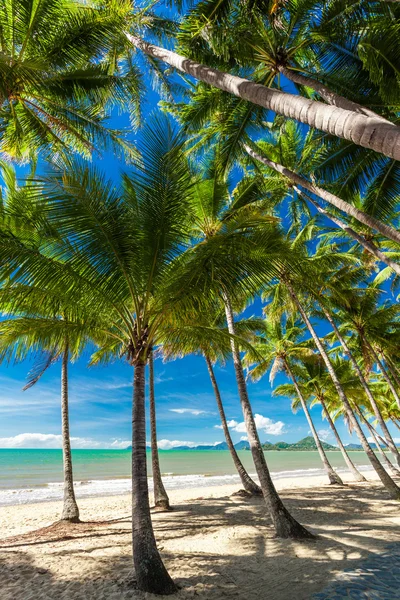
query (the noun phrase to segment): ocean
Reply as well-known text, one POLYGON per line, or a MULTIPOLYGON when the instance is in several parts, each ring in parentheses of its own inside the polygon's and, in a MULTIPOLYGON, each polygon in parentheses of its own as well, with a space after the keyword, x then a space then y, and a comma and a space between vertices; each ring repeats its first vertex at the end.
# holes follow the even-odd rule
MULTIPOLYGON (((8 505, 61 499, 63 494, 62 481, 63 475, 61 450, 0 449, 0 505, 8 505)), ((197 487, 240 483, 239 479, 228 451, 169 451, 160 451, 160 464, 166 489, 197 487)), ((76 497, 80 497, 122 494, 130 492, 130 450, 100 450, 72 450, 76 497)), ((269 451, 264 453, 274 479, 324 474, 318 453, 313 451, 269 451)), ((328 452, 327 454, 333 466, 343 473, 347 470, 340 452, 328 452)), ((348 452, 355 463, 363 470, 369 469, 369 464, 364 452, 348 452)), ((251 475, 255 476, 251 453, 244 450, 239 452, 240 458, 251 475)), ((152 488, 151 469, 151 456, 148 452, 147 457, 150 490, 152 488)))

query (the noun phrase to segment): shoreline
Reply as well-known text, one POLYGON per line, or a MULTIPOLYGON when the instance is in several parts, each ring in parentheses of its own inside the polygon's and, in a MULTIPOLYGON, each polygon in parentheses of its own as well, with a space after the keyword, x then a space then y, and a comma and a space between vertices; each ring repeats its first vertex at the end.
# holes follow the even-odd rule
MULTIPOLYGON (((36 504, 61 501, 63 492, 63 481, 32 485, 28 488, 16 488, 0 489, 0 507, 7 506, 36 504)), ((177 490, 183 490, 208 489, 212 487, 221 488, 228 485, 240 487, 241 483, 238 474, 223 474, 219 475, 209 474, 193 474, 181 475, 163 474, 163 481, 168 493, 177 490)), ((112 478, 79 480, 74 482, 76 499, 122 496, 130 493, 131 485, 131 479, 124 477, 116 477, 112 478)), ((278 488, 278 482, 282 482, 299 480, 303 481, 308 478, 318 478, 322 485, 327 478, 322 468, 309 468, 271 472, 272 479, 278 488)), ((361 465, 357 467, 367 476, 374 472, 370 465, 361 465)), ((340 467, 335 470, 343 477, 350 476, 349 470, 344 467, 340 467)), ((148 477, 150 494, 153 486, 152 477, 148 477)), ((256 473, 250 473, 251 477, 258 481, 256 473)))

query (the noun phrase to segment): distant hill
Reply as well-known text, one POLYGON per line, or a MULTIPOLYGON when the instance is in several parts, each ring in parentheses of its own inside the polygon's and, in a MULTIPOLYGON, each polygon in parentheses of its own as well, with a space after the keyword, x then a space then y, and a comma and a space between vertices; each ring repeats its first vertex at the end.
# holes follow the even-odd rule
MULTIPOLYGON (((263 449, 267 451, 286 451, 284 450, 304 451, 309 450, 314 451, 317 449, 314 440, 311 436, 309 436, 295 443, 280 442, 274 443, 267 441, 262 444, 263 449)), ((176 447, 170 450, 179 451, 224 451, 228 450, 227 442, 221 442, 215 445, 200 445, 192 447, 184 445, 176 447)), ((234 445, 236 450, 250 450, 250 446, 248 441, 242 440, 234 445)), ((328 451, 335 451, 339 449, 325 442, 321 442, 324 449, 328 451)), ((345 448, 352 450, 360 450, 363 448, 356 444, 350 444, 345 448)), ((130 446, 125 449, 130 450, 132 446, 130 446)), ((146 451, 150 451, 149 446, 146 451)))
MULTIPOLYGON (((269 451, 273 450, 276 451, 292 450, 298 451, 317 450, 317 448, 313 437, 309 436, 295 443, 279 442, 273 444, 269 442, 262 444, 264 450, 269 451)), ((331 451, 335 451, 339 449, 325 442, 321 441, 324 450, 331 451)))
POLYGON ((234 446, 236 450, 249 450, 250 448, 249 442, 244 440, 241 440, 241 441, 235 444, 234 446))

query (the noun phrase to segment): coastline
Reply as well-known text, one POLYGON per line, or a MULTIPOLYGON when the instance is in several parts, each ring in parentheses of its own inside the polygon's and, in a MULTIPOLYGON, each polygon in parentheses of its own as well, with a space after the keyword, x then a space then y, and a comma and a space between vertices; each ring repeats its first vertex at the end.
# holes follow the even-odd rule
MULTIPOLYGON (((236 485, 223 485, 171 491, 170 497, 174 510, 167 513, 153 512, 152 516, 158 547, 169 570, 181 589, 171 600, 188 600, 195 597, 199 600, 292 600, 295 585, 297 600, 308 600, 346 568, 358 566, 362 560, 373 554, 381 554, 388 543, 400 540, 400 503, 389 500, 372 472, 367 483, 353 483, 350 476, 345 473, 346 486, 328 486, 324 477, 285 478, 275 481, 285 504, 293 514, 318 537, 312 542, 276 539, 262 498, 247 499, 230 495, 240 488, 236 485)), ((60 516, 61 502, 51 502, 0 507, 0 583, 2 587, 2 600, 37 600, 60 597, 72 600, 96 599, 103 600, 154 600, 154 596, 142 594, 131 588, 131 499, 129 495, 82 498, 79 502, 83 522, 72 526, 52 525, 60 516)))

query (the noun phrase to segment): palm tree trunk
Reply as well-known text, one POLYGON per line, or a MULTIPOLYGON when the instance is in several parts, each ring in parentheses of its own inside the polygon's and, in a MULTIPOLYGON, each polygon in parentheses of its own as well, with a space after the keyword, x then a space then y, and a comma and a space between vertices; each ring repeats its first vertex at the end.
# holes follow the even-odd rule
POLYGON ((329 425, 332 430, 338 444, 340 450, 345 461, 355 480, 361 482, 366 482, 366 478, 360 473, 349 456, 345 448, 341 439, 331 416, 323 398, 320 396, 319 400, 322 406, 325 415, 329 425))
POLYGON ((213 388, 224 433, 226 442, 232 457, 235 467, 240 477, 244 489, 252 495, 261 495, 263 490, 254 482, 245 469, 238 455, 233 443, 226 420, 226 417, 219 389, 215 376, 211 361, 205 353, 204 356, 213 388))
POLYGON ((388 356, 383 356, 388 366, 391 374, 397 386, 400 388, 400 379, 399 375, 400 375, 398 370, 392 359, 391 360, 388 356))
POLYGON ((152 464, 153 488, 155 504, 155 507, 162 510, 170 510, 170 506, 169 499, 162 480, 159 459, 157 442, 156 423, 155 391, 154 386, 154 366, 153 353, 152 350, 149 354, 149 389, 150 411, 151 448, 152 464))
POLYGON ((303 75, 296 71, 284 66, 279 66, 279 72, 281 73, 288 79, 296 84, 310 88, 317 92, 328 104, 336 106, 343 109, 363 114, 367 116, 375 118, 387 123, 391 122, 387 120, 373 111, 334 92, 325 85, 311 77, 303 75))
POLYGON ((349 401, 339 380, 324 347, 316 333, 310 321, 290 283, 286 282, 289 292, 299 311, 305 324, 309 331, 324 362, 344 408, 350 423, 354 429, 369 460, 392 499, 400 499, 400 489, 383 467, 377 458, 368 442, 366 437, 354 414, 349 401))
POLYGON ((255 159, 288 178, 292 182, 306 189, 313 194, 317 195, 325 201, 334 206, 349 216, 354 218, 364 225, 379 232, 385 237, 394 241, 400 244, 400 233, 393 228, 365 213, 337 196, 310 182, 296 173, 258 153, 245 143, 243 146, 247 153, 255 159))
POLYGON ((69 423, 68 383, 68 366, 69 358, 68 343, 66 343, 62 358, 61 381, 61 407, 62 429, 62 444, 63 458, 64 480, 64 490, 63 507, 61 520, 75 523, 79 521, 79 509, 75 497, 73 479, 72 459, 70 442, 69 423))
POLYGON ((400 128, 393 124, 376 117, 369 117, 362 114, 308 99, 298 95, 291 94, 267 87, 237 76, 229 74, 186 58, 174 52, 146 42, 136 36, 126 33, 127 39, 137 48, 141 50, 146 54, 164 62, 198 80, 279 114, 338 137, 343 138, 356 144, 376 151, 400 161, 400 128))
POLYGON ((389 431, 369 386, 358 364, 344 339, 330 314, 320 302, 320 305, 328 321, 332 327, 344 351, 354 368, 362 387, 364 390, 369 401, 389 447, 395 458, 397 463, 400 465, 400 454, 389 431))
POLYGON ((146 458, 145 404, 145 364, 142 360, 136 359, 134 367, 134 382, 132 420, 132 532, 133 558, 135 570, 135 576, 139 590, 156 594, 171 594, 176 592, 177 588, 168 573, 163 563, 157 548, 151 520, 148 488, 146 458))
POLYGON ((294 187, 298 194, 299 194, 306 198, 316 209, 320 213, 334 223, 351 237, 357 241, 367 252, 371 254, 391 268, 400 276, 400 265, 389 258, 379 248, 359 234, 345 223, 335 216, 330 213, 315 202, 312 197, 305 193, 295 186, 294 187))
POLYGON ((319 438, 310 414, 307 404, 299 387, 297 381, 287 360, 284 359, 285 368, 289 376, 292 381, 309 425, 321 459, 328 476, 330 484, 344 485, 342 480, 339 475, 335 472, 328 459, 319 438))
POLYGON ((363 340, 378 366, 381 372, 383 377, 387 383, 392 394, 397 403, 397 404, 400 409, 400 398, 387 371, 384 366, 377 353, 373 347, 365 336, 363 336, 363 340))
POLYGON ((374 429, 359 409, 357 411, 363 423, 366 425, 372 436, 376 445, 377 449, 381 456, 383 463, 391 470, 392 475, 396 476, 400 475, 398 471, 389 459, 382 448, 379 440, 374 429))
MULTIPOLYGON (((276 532, 279 537, 288 538, 313 538, 314 536, 304 528, 301 524, 297 522, 285 507, 276 490, 272 481, 259 438, 247 391, 247 388, 240 356, 240 352, 234 339, 232 337, 231 342, 233 360, 239 395, 249 442, 255 466, 260 483, 264 499, 271 517, 276 532)), ((223 295, 228 330, 231 335, 235 335, 234 317, 232 307, 228 295, 223 295)))
POLYGON ((400 426, 398 422, 396 421, 397 420, 391 417, 392 424, 393 423, 396 427, 396 428, 400 430, 400 426))

